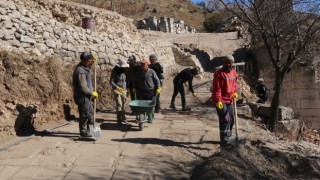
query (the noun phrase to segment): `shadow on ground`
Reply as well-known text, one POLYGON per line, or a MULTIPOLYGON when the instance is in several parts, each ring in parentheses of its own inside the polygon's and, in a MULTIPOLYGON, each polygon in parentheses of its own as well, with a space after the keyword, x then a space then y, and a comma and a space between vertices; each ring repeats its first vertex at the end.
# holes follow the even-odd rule
POLYGON ((173 146, 187 148, 201 150, 210 150, 209 148, 195 147, 191 145, 206 144, 208 143, 213 144, 218 144, 221 142, 217 141, 211 141, 193 142, 176 142, 168 139, 150 138, 127 138, 125 139, 112 139, 112 141, 125 142, 131 143, 146 144, 155 144, 163 146, 173 146))

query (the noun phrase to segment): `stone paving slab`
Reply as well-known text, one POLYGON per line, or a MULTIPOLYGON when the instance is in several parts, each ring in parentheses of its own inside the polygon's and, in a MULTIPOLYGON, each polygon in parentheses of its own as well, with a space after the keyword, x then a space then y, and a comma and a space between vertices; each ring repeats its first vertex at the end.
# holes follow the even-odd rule
POLYGON ((76 180, 86 179, 88 180, 95 179, 99 179, 104 180, 102 179, 108 180, 112 177, 115 170, 114 168, 105 167, 101 167, 97 166, 99 167, 76 167, 74 168, 69 172, 65 178, 65 179, 76 180))
POLYGON ((145 169, 136 167, 129 167, 131 168, 125 167, 117 167, 112 177, 112 180, 137 180, 146 179, 147 175, 147 171, 145 169))
POLYGON ((158 128, 155 124, 151 124, 150 126, 149 124, 149 128, 147 127, 145 127, 143 131, 132 132, 130 131, 126 134, 124 138, 141 138, 139 137, 146 138, 159 138, 160 136, 160 128, 158 128))
POLYGON ((1 165, 0 168, 0 179, 9 179, 19 172, 23 167, 19 166, 11 166, 13 165, 7 166, 1 165))
POLYGON ((27 179, 63 179, 66 174, 67 174, 68 170, 69 169, 56 167, 50 167, 32 166, 30 167, 25 167, 23 168, 14 175, 12 179, 22 179, 20 180, 27 179))
POLYGON ((118 149, 118 146, 112 145, 92 144, 82 144, 79 148, 78 153, 80 153, 79 157, 78 158, 74 163, 75 166, 84 167, 112 167, 113 164, 115 160, 119 155, 120 153, 118 149))

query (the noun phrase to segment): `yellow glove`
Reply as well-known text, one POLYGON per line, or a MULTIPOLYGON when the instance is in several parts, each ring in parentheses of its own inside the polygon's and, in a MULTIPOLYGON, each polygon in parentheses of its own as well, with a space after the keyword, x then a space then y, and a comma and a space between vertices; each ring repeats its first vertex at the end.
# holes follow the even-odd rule
POLYGON ((223 109, 223 105, 221 101, 220 100, 217 104, 216 102, 216 107, 220 110, 222 110, 223 109))
POLYGON ((122 89, 124 88, 118 87, 117 86, 117 90, 121 93, 123 93, 124 90, 122 89))
POLYGON ((95 90, 92 94, 92 97, 97 98, 98 98, 98 94, 95 90))
POLYGON ((193 97, 196 97, 198 95, 196 93, 192 93, 193 97))
POLYGON ((160 94, 161 90, 161 88, 159 88, 156 90, 156 94, 160 94))
POLYGON ((237 101, 238 99, 238 95, 236 91, 233 95, 234 99, 235 97, 237 101))
POLYGON ((132 90, 133 93, 136 93, 136 89, 134 87, 132 90))
POLYGON ((97 59, 97 56, 93 56, 92 63, 95 63, 97 59))

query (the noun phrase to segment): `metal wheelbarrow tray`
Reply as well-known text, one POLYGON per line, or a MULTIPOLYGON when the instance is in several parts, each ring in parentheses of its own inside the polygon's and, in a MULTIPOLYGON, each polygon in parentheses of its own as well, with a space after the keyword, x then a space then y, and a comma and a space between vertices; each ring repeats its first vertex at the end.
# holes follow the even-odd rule
POLYGON ((139 130, 142 131, 144 127, 144 122, 146 121, 146 117, 148 116, 148 120, 151 124, 153 120, 153 114, 152 116, 154 109, 155 105, 155 101, 153 100, 134 100, 130 102, 129 105, 133 113, 137 115, 137 119, 139 124, 139 130))

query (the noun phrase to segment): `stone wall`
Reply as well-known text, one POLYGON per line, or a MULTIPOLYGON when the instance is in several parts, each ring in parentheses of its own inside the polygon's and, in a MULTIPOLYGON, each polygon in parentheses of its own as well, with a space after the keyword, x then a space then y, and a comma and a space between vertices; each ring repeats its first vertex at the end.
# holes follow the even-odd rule
MULTIPOLYGON (((25 0, 19 1, 21 5, 17 5, 12 1, 0 1, 0 38, 3 43, 1 48, 7 50, 16 50, 27 53, 34 53, 40 56, 46 57, 55 56, 62 56, 65 63, 73 63, 75 59, 77 62, 79 58, 79 52, 87 51, 91 51, 97 55, 99 59, 98 63, 101 70, 109 69, 114 66, 117 59, 121 58, 126 59, 130 54, 135 54, 140 61, 143 57, 148 57, 149 54, 154 53, 159 57, 159 61, 163 63, 166 71, 166 67, 174 67, 175 62, 171 47, 171 43, 160 41, 144 41, 131 34, 124 32, 130 30, 130 28, 124 29, 120 26, 118 20, 122 18, 114 18, 114 14, 112 11, 110 17, 106 15, 104 21, 108 21, 108 24, 113 24, 112 27, 107 27, 109 32, 93 32, 74 25, 71 23, 66 23, 61 19, 50 16, 45 9, 37 13, 33 12, 39 5, 38 3, 43 1, 30 1, 25 0), (23 7, 21 2, 28 5, 23 7)), ((76 5, 70 7, 77 9, 76 5)), ((57 2, 53 6, 57 7, 57 2)), ((95 10, 91 12, 95 15, 95 10)), ((49 6, 47 3, 45 7, 49 6)), ((97 28, 101 30, 104 28, 97 28)))
MULTIPOLYGON (((280 97, 280 104, 284 106, 291 107, 294 111, 294 118, 304 121, 309 127, 314 128, 320 128, 320 80, 317 76, 318 71, 312 68, 308 67, 301 67, 298 62, 296 65, 291 68, 290 72, 286 74, 283 82, 282 89, 280 97)), ((260 51, 255 53, 259 62, 259 75, 263 78, 268 89, 268 95, 271 101, 274 91, 273 89, 274 85, 274 72, 266 56, 263 51, 260 51)))
POLYGON ((159 20, 155 17, 150 17, 142 20, 139 20, 137 23, 137 27, 140 29, 151 30, 155 31, 159 31, 167 33, 178 33, 176 34, 185 33, 195 33, 196 31, 194 27, 187 28, 189 27, 187 26, 186 26, 183 20, 179 20, 175 22, 173 18, 162 17, 161 16, 159 20))
POLYGON ((8 51, 12 54, 19 55, 19 59, 6 58, 9 63, 5 63, 0 61, 1 71, 2 104, 0 106, 0 141, 3 134, 14 135, 15 124, 23 114, 16 111, 17 105, 21 104, 25 107, 36 107, 37 113, 29 116, 36 117, 35 124, 41 124, 53 120, 68 118, 63 115, 65 105, 77 115, 75 104, 72 99, 71 78, 73 68, 79 61, 79 53, 85 51, 91 51, 98 56, 97 66, 97 90, 99 94, 99 100, 96 107, 100 109, 113 108, 113 102, 109 83, 110 71, 115 65, 116 60, 120 58, 124 59, 133 54, 140 60, 152 54, 156 54, 164 68, 165 74, 177 73, 177 69, 172 48, 172 43, 158 40, 147 40, 141 39, 142 34, 137 30, 130 19, 121 16, 113 12, 81 5, 56 1, 34 0, 0 0, 0 52, 4 54, 8 51), (95 17, 98 21, 96 33, 82 28, 77 23, 77 15, 81 17, 95 17), (10 63, 16 68, 13 70, 7 65, 8 70, 2 66, 10 63), (9 86, 5 80, 10 81, 9 86))
POLYGON ((175 46, 171 49, 173 49, 174 56, 176 63, 182 66, 187 66, 192 67, 196 66, 200 67, 201 72, 205 72, 204 71, 199 60, 196 57, 196 56, 182 50, 177 46, 175 46))

